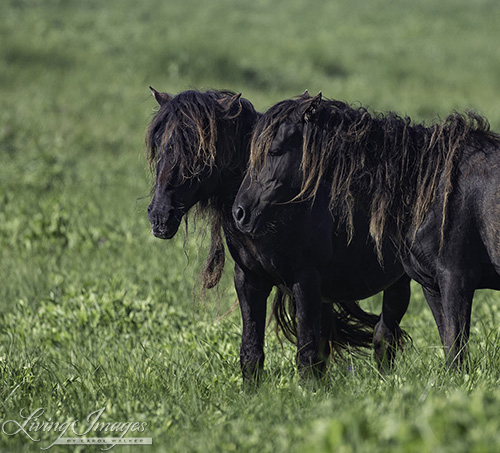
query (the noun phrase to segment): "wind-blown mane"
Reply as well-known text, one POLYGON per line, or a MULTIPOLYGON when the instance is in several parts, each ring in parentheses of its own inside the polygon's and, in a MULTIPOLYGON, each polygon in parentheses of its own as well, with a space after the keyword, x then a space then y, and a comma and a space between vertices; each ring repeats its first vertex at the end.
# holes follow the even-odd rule
MULTIPOLYGON (((201 92, 192 90, 184 92, 174 97, 160 106, 147 131, 146 144, 150 167, 153 173, 161 157, 167 157, 170 171, 178 172, 183 179, 197 178, 203 171, 216 169, 233 173, 238 169, 245 170, 248 161, 249 151, 243 126, 244 121, 253 123, 257 115, 251 103, 239 95, 229 91, 213 91, 201 92)), ((217 195, 208 200, 197 204, 197 214, 205 214, 211 225, 211 245, 202 276, 203 288, 211 288, 217 285, 222 275, 225 261, 225 251, 222 239, 223 204, 225 200, 217 195)), ((169 173, 161 172, 165 176, 169 173)))
POLYGON ((382 239, 388 225, 398 247, 402 247, 405 236, 413 229, 420 226, 425 219, 431 204, 435 200, 439 184, 443 181, 442 232, 446 219, 447 206, 457 173, 456 163, 461 157, 467 145, 476 140, 499 141, 500 137, 490 132, 488 121, 470 110, 464 114, 455 113, 447 117, 443 122, 426 127, 422 124, 412 124, 410 117, 401 117, 391 112, 384 114, 373 114, 363 107, 355 108, 343 102, 322 99, 315 109, 306 114, 315 100, 306 93, 299 98, 279 102, 263 115, 254 128, 251 149, 251 168, 257 172, 263 163, 279 128, 283 122, 303 122, 302 147, 302 189, 297 198, 314 198, 321 184, 326 182, 330 189, 330 208, 337 219, 346 223, 348 231, 352 238, 355 201, 362 201, 370 216, 370 232, 375 241, 380 259, 382 239))
MULTIPOLYGON (((204 214, 210 223, 211 243, 204 269, 201 275, 202 291, 215 287, 221 278, 225 262, 225 251, 222 235, 223 222, 234 222, 231 211, 232 204, 248 164, 250 152, 250 139, 249 132, 260 115, 247 100, 232 92, 226 91, 186 91, 174 97, 169 97, 163 102, 152 120, 146 135, 147 153, 151 170, 155 170, 161 159, 162 171, 157 177, 167 179, 172 175, 177 180, 195 179, 211 171, 217 171, 221 181, 221 189, 209 199, 197 202, 197 213, 204 214)), ((365 313, 355 303, 337 307, 333 315, 336 324, 330 339, 337 349, 348 346, 367 346, 371 344, 372 330, 379 317, 365 313)), ((282 329, 286 338, 291 339, 297 334, 293 299, 278 289, 271 314, 276 320, 278 329, 282 329)))
POLYGON ((162 105, 154 117, 147 131, 146 142, 150 164, 153 169, 162 154, 168 152, 172 169, 176 167, 184 178, 196 177, 205 166, 212 168, 216 165, 220 168, 235 168, 246 164, 245 159, 249 156, 243 156, 239 153, 234 153, 235 140, 243 138, 237 133, 226 134, 225 130, 239 126, 240 116, 244 110, 256 115, 254 108, 246 99, 242 99, 239 94, 229 91, 214 91, 201 92, 192 90, 181 93, 162 105))

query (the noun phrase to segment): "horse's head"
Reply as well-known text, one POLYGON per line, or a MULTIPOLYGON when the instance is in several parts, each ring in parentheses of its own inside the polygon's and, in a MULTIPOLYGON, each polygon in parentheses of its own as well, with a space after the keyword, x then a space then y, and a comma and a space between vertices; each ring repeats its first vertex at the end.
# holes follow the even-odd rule
POLYGON ((303 184, 301 168, 304 130, 306 123, 311 120, 321 102, 321 94, 311 98, 307 92, 297 99, 283 101, 270 108, 257 122, 254 130, 251 147, 250 166, 239 190, 233 206, 233 217, 240 231, 256 236, 264 234, 273 224, 285 220, 290 213, 290 204, 302 199, 302 190, 303 184), (288 210, 285 214, 283 206, 288 210))
POLYGON ((157 238, 168 239, 175 235, 182 219, 189 209, 199 202, 206 204, 222 187, 234 184, 225 177, 224 172, 233 176, 239 173, 240 183, 248 158, 248 148, 249 136, 256 114, 251 104, 233 93, 214 91, 203 93, 192 91, 183 92, 174 97, 152 89, 153 94, 160 107, 148 130, 147 141, 151 165, 156 167, 156 179, 153 198, 148 208, 148 217, 151 223, 153 233, 157 238))

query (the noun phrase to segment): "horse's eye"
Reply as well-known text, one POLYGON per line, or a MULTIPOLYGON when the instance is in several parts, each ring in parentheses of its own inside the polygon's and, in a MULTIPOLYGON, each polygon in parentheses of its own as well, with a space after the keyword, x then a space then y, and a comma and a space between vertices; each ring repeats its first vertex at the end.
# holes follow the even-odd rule
POLYGON ((278 156, 283 154, 284 152, 284 148, 282 147, 273 147, 269 150, 268 154, 272 156, 278 156))

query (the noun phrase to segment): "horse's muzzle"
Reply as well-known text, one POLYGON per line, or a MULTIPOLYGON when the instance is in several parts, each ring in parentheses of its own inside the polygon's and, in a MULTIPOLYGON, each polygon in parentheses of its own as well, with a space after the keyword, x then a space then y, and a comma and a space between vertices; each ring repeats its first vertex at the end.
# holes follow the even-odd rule
POLYGON ((180 223, 181 216, 176 215, 176 212, 171 208, 164 216, 161 212, 160 214, 156 211, 154 209, 148 208, 148 217, 152 227, 152 234, 156 237, 162 239, 171 239, 177 233, 180 223))
POLYGON ((167 228, 167 227, 162 226, 158 226, 154 225, 156 226, 152 226, 152 234, 156 237, 162 239, 171 239, 176 234, 177 230, 178 229, 172 230, 167 228))

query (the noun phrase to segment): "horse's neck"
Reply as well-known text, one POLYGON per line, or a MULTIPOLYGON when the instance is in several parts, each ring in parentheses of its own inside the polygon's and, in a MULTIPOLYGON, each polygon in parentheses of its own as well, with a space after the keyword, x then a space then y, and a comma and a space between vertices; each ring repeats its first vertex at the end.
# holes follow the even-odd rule
POLYGON ((231 208, 244 177, 249 158, 249 148, 247 144, 239 143, 232 151, 233 159, 238 159, 238 165, 230 165, 226 168, 221 169, 219 186, 217 191, 220 203, 231 210, 231 208))
MULTIPOLYGON (((249 158, 249 143, 239 137, 234 144, 234 149, 224 149, 223 152, 227 153, 229 152, 233 159, 238 159, 238 165, 229 164, 228 167, 220 169, 220 180, 212 201, 212 204, 225 222, 233 223, 232 210, 232 206, 244 177, 249 158)), ((239 133, 243 136, 249 136, 251 128, 245 128, 239 133)))
POLYGON ((233 222, 232 213, 232 207, 240 185, 243 179, 244 175, 243 171, 239 172, 236 170, 229 172, 222 172, 217 189, 211 199, 211 205, 216 214, 222 216, 223 221, 233 222))
POLYGON ((236 197, 238 191, 244 176, 243 172, 242 174, 237 174, 231 175, 231 177, 226 179, 222 179, 221 184, 223 188, 219 197, 219 201, 224 215, 228 215, 232 217, 232 206, 236 197))

